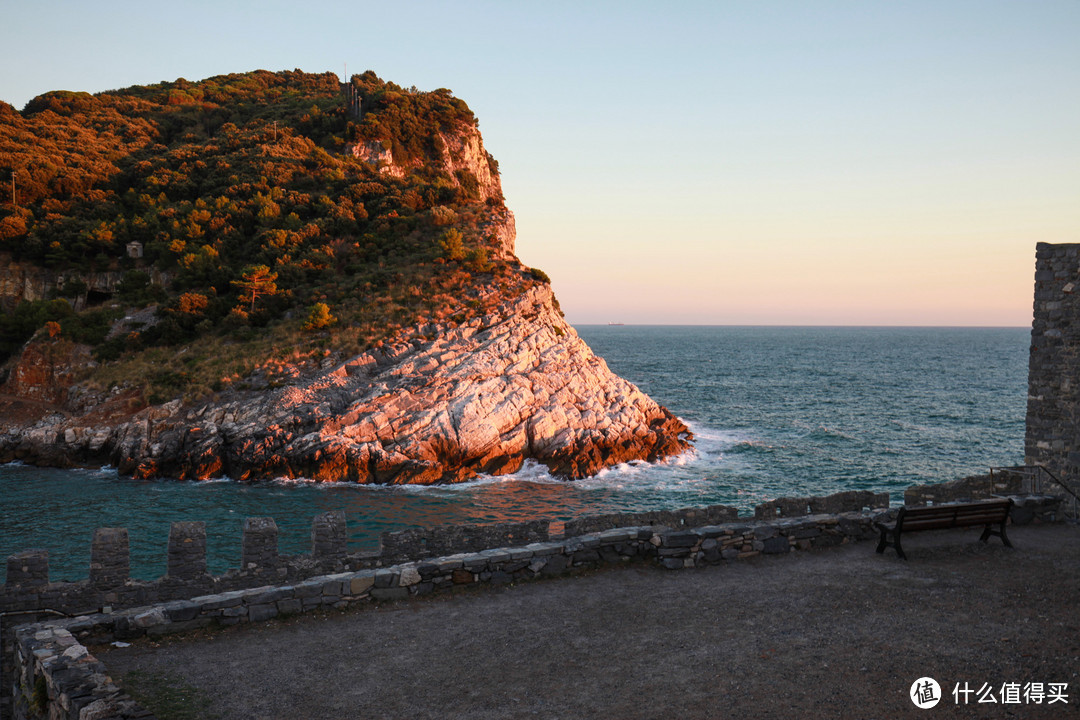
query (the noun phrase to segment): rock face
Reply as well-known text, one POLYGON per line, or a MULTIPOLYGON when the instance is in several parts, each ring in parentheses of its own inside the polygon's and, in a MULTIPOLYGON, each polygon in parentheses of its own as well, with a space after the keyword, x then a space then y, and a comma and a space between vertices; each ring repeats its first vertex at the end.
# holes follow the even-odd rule
POLYGON ((522 295, 501 301, 493 288, 489 312, 457 327, 419 326, 401 335, 399 341, 351 359, 295 385, 260 393, 248 392, 217 403, 185 408, 179 401, 147 409, 107 427, 90 424, 90 416, 51 415, 29 426, 9 424, 0 441, 0 462, 14 459, 55 464, 58 451, 72 462, 112 462, 122 473, 195 479, 226 475, 239 479, 292 477, 372 483, 433 483, 463 481, 479 473, 502 474, 516 471, 532 457, 562 478, 582 478, 616 463, 666 458, 688 450, 691 435, 683 423, 628 382, 613 374, 560 316, 548 285, 536 284, 522 295))
POLYGON ((58 342, 31 342, 24 349, 17 363, 12 370, 6 386, 7 392, 16 397, 53 405, 64 405, 68 399, 68 390, 76 380, 79 369, 93 362, 86 346, 62 341, 58 342))
MULTIPOLYGON (((0 252, 0 311, 11 311, 21 302, 47 299, 53 296, 70 281, 81 281, 85 286, 87 292, 105 296, 114 296, 124 274, 118 271, 86 272, 75 270, 56 271, 13 260, 9 255, 0 252)), ((161 286, 169 280, 168 275, 149 267, 148 273, 152 282, 161 286)), ((74 310, 82 310, 86 305, 86 293, 72 299, 74 310)))
POLYGON ((474 186, 481 202, 491 199, 502 201, 501 183, 496 161, 484 148, 481 134, 475 126, 471 126, 457 133, 436 133, 439 154, 437 158, 427 158, 410 163, 399 162, 395 159, 391 150, 378 142, 363 142, 352 146, 350 151, 353 156, 378 168, 382 173, 399 178, 404 177, 409 170, 420 167, 422 163, 434 164, 453 178, 456 184, 474 186))
MULTIPOLYGON (((359 143, 350 152, 389 176, 403 178, 422 166, 435 170, 442 181, 455 184, 468 209, 470 238, 502 264, 503 280, 478 270, 460 291, 469 297, 468 311, 453 314, 453 322, 432 322, 401 331, 392 341, 362 355, 328 362, 319 372, 309 372, 286 387, 256 391, 228 390, 212 401, 186 406, 179 401, 143 408, 136 391, 97 392, 77 378, 92 361, 87 349, 44 339, 30 342, 0 390, 0 462, 15 460, 54 466, 109 463, 134 476, 197 479, 226 475, 239 479, 291 477, 371 483, 431 483, 463 481, 479 473, 502 474, 517 471, 528 458, 544 464, 557 476, 578 479, 620 462, 661 459, 689 450, 691 436, 685 425, 631 384, 613 374, 563 319, 549 287, 515 258, 515 217, 504 205, 497 163, 486 151, 476 124, 469 122, 452 131, 434 128, 428 156, 415 159, 395 158, 387 143, 359 143), (512 290, 504 279, 521 280, 512 290)), ((122 273, 42 272, 0 257, 0 306, 43 298, 72 279, 81 281, 97 303, 116 294, 122 273)), ((152 270, 152 282, 164 286, 169 278, 152 270)), ((455 210, 440 206, 440 210, 452 221, 455 210)), ((127 332, 118 322, 112 332, 127 332)))

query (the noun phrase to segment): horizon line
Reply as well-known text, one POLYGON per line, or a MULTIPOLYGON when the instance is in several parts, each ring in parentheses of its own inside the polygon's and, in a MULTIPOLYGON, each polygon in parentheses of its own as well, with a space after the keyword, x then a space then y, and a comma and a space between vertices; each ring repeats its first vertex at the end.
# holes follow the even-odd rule
POLYGON ((719 324, 699 323, 608 323, 584 322, 582 323, 569 323, 574 327, 687 327, 710 328, 809 328, 832 329, 836 328, 867 329, 881 329, 885 328, 898 329, 1031 329, 1030 326, 998 325, 917 325, 883 324, 879 325, 867 324, 789 324, 755 323, 723 323, 719 324))

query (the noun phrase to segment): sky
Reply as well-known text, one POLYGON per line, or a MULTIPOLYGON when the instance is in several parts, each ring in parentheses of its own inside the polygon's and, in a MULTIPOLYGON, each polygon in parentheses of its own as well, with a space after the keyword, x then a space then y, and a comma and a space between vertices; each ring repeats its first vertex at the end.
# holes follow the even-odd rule
POLYGON ((867 325, 1030 326, 1036 242, 1080 242, 1080 0, 876 0, 544 1, 261 2, 0 0, 0 98, 20 109, 34 96, 52 90, 101 90, 259 69, 359 74, 368 69, 404 87, 452 89, 478 116, 486 148, 499 160, 506 202, 517 217, 519 258, 546 271, 571 323, 750 325, 867 325))

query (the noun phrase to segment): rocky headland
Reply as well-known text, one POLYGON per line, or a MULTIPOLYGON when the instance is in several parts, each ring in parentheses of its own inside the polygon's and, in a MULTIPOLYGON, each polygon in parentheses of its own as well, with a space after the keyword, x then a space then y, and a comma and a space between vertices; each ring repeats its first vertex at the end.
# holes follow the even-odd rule
POLYGON ((187 406, 179 400, 124 413, 124 397, 94 400, 80 412, 77 405, 88 400, 63 385, 83 349, 74 345, 60 362, 48 357, 49 344, 37 343, 26 348, 0 399, 0 460, 59 466, 111 463, 126 475, 196 479, 225 476, 241 479, 288 477, 380 483, 428 483, 462 481, 481 473, 502 474, 517 471, 526 459, 535 459, 559 477, 582 478, 617 463, 666 458, 688 450, 691 436, 684 424, 630 383, 611 372, 553 307, 550 287, 538 284, 525 294, 496 304, 491 312, 451 328, 435 324, 417 327, 397 341, 347 360, 281 388, 230 392, 217 400, 187 406))
MULTIPOLYGON (((101 370, 165 346, 174 362, 207 336, 220 332, 224 346, 236 347, 235 331, 246 339, 300 325, 286 305, 259 319, 255 300, 229 295, 240 282, 219 280, 199 290, 205 257, 217 261, 221 278, 240 273, 223 263, 236 236, 226 234, 231 216, 215 220, 216 211, 237 213, 225 201, 169 202, 165 218, 188 212, 189 225, 161 225, 183 235, 162 239, 157 261, 133 260, 146 286, 158 294, 130 302, 131 257, 92 266, 0 257, 0 304, 10 313, 22 303, 47 304, 66 288, 77 288, 66 312, 112 312, 97 345, 68 330, 68 316, 39 330, 8 362, 0 396, 0 460, 63 467, 108 464, 137 477, 264 479, 282 477, 369 483, 441 483, 516 471, 531 458, 562 478, 584 478, 616 463, 665 459, 691 449, 688 427, 630 383, 614 374, 565 321, 544 273, 523 266, 515 255, 514 217, 503 203, 498 171, 463 103, 438 90, 431 102, 457 120, 434 122, 419 153, 393 121, 400 103, 422 101, 422 95, 388 90, 366 74, 359 82, 371 109, 356 139, 333 158, 299 137, 285 150, 276 124, 272 143, 254 120, 251 143, 261 158, 309 153, 340 191, 337 200, 270 190, 255 196, 262 226, 278 223, 282 230, 260 230, 258 251, 285 274, 309 242, 300 279, 320 270, 324 281, 310 296, 340 300, 322 307, 327 322, 306 324, 300 347, 274 349, 291 361, 255 362, 242 374, 201 393, 180 388, 169 397, 149 393, 138 377, 101 382, 101 370), (360 308, 406 303, 378 339, 348 345, 341 341, 344 326, 359 338, 367 316, 356 310, 350 323, 328 314, 356 307, 358 293, 375 298, 360 308), (403 271, 382 281, 401 246, 413 253, 399 263, 428 271, 430 288, 414 287, 404 302, 391 294, 405 284, 403 271), (368 271, 372 263, 347 265, 349 254, 377 259, 380 274, 350 285, 349 266, 368 271), (322 218, 301 202, 321 203, 322 218), (305 209, 314 221, 297 231, 305 209), (283 217, 291 199, 301 213, 283 217), (267 215, 268 197, 282 207, 267 215), (331 231, 353 233, 346 244, 331 231), (210 241, 216 223, 224 240, 210 241), (380 280, 390 289, 377 296, 380 280)), ((26 212, 5 219, 10 245, 26 230, 26 245, 49 230, 26 212)), ((235 147, 247 139, 225 125, 205 147, 185 150, 186 158, 223 152, 218 137, 228 132, 235 147)), ((21 119, 10 110, 6 119, 23 132, 34 107, 73 103, 66 98, 33 101, 21 119)), ((337 85, 305 75, 302 83, 322 87, 329 108, 337 85)), ((80 112, 98 112, 87 98, 78 98, 80 112)), ((57 214, 45 188, 40 206, 57 214)), ((268 75, 265 83, 299 82, 268 75)))

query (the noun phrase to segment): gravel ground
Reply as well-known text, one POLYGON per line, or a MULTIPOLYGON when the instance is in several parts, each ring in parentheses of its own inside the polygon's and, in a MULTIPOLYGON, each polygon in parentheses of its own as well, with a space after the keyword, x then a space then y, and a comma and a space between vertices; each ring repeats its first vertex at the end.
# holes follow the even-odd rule
POLYGON ((93 649, 122 683, 129 672, 195 688, 209 708, 198 716, 227 719, 368 718, 892 718, 967 717, 1080 718, 1080 526, 1060 525, 1009 528, 1015 549, 1006 549, 996 537, 980 545, 977 530, 919 533, 904 539, 909 561, 874 554, 874 543, 759 558, 723 566, 673 572, 637 565, 503 588, 461 593, 139 643, 123 649, 93 649), (966 682, 974 691, 991 684, 999 700, 1002 683, 1068 683, 1068 704, 981 704, 957 705, 951 691, 966 682), (937 679, 945 696, 935 709, 919 710, 908 697, 912 682, 925 675, 937 679))

